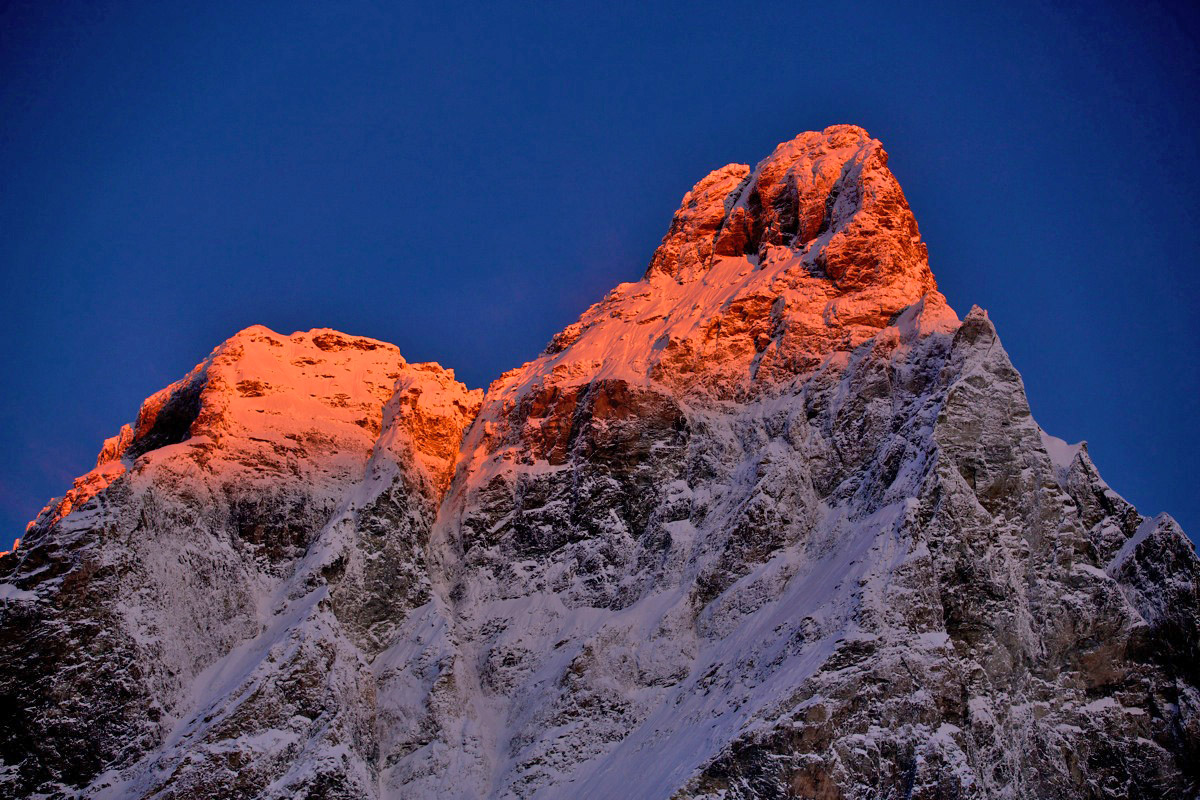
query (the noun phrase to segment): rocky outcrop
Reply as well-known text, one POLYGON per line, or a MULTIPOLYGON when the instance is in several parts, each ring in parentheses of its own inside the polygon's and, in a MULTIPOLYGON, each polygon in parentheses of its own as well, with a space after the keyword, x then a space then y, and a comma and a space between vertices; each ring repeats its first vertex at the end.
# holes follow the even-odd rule
MULTIPOLYGON (((186 744, 225 740, 276 724, 304 739, 325 725, 321 712, 332 697, 349 709, 368 691, 356 676, 357 656, 333 645, 344 638, 369 639, 378 616, 400 614, 405 603, 425 602, 427 579, 412 558, 433 519, 462 433, 480 400, 435 365, 408 365, 393 345, 321 330, 286 337, 257 326, 232 337, 183 379, 145 401, 135 423, 105 443, 96 468, 32 522, 22 547, 1 562, 7 590, 0 628, 0 746, 8 771, 2 776, 12 794, 83 784, 129 765, 182 731, 180 721, 204 728, 204 736, 187 735, 186 744), (228 671, 229 659, 254 640, 265 648, 257 656, 283 660, 270 688, 257 685, 232 715, 206 719, 209 709, 195 705, 205 684, 246 691, 228 671), (280 624, 280 605, 300 582, 324 587, 338 630, 317 629, 298 638, 280 624), (273 632, 298 648, 284 657, 265 641, 273 632), (404 583, 388 565, 422 574, 404 583), (313 683, 313 670, 339 676, 313 683), (308 566, 320 551, 329 564, 308 566)), ((194 765, 202 786, 257 786, 247 754, 220 757, 194 765)), ((175 787, 193 785, 178 769, 164 776, 175 787)))
POLYGON ((1101 480, 1086 450, 1046 435, 1032 419, 1022 384, 986 314, 975 308, 961 322, 937 291, 917 228, 880 144, 852 125, 787 141, 753 169, 735 164, 712 173, 688 193, 642 281, 621 285, 555 338, 542 356, 502 376, 484 393, 468 391, 437 365, 407 365, 390 346, 325 330, 283 337, 259 327, 239 334, 183 380, 148 400, 134 425, 106 443, 98 467, 38 518, 20 549, 0 560, 6 601, 0 616, 1 778, 8 791, 91 797, 565 797, 706 798, 1193 797, 1200 788, 1199 560, 1173 519, 1143 517, 1101 480))
POLYGON ((732 164, 710 174, 686 195, 642 282, 620 285, 552 341, 546 357, 501 379, 501 392, 515 381, 545 380, 580 383, 611 376, 642 384, 652 383, 677 396, 744 401, 764 391, 775 392, 792 379, 817 369, 836 352, 849 353, 889 326, 907 309, 906 336, 951 331, 959 322, 937 290, 914 219, 887 162, 886 151, 860 128, 842 125, 784 143, 754 169, 732 164))

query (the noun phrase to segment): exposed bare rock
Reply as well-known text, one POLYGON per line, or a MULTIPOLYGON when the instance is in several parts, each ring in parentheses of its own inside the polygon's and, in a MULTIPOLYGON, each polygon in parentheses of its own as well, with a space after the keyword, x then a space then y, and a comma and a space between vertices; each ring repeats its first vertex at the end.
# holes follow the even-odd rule
MULTIPOLYGON (((16 793, 81 782, 134 763, 147 750, 182 734, 191 751, 195 780, 179 765, 144 786, 224 786, 263 787, 276 777, 244 751, 231 763, 227 744, 216 744, 213 759, 196 758, 204 744, 281 725, 291 746, 323 729, 330 708, 354 708, 373 688, 358 678, 360 655, 340 640, 368 636, 381 603, 392 615, 427 598, 427 577, 413 562, 448 481, 462 431, 480 401, 436 365, 408 365, 392 345, 320 330, 286 337, 255 326, 227 341, 183 379, 145 401, 134 425, 106 442, 97 467, 32 522, 21 548, 0 563, 9 588, 0 629, 0 701, 7 710, 0 732, 8 784, 16 793), (300 581, 334 587, 331 622, 310 613, 312 628, 299 633, 280 622, 302 618, 279 608, 300 581), (242 692, 236 708, 214 716, 204 704, 203 686, 242 692), (412 596, 388 590, 401 582, 388 567, 399 563, 418 576, 412 596), (252 669, 255 657, 280 661, 265 687, 252 669), (330 564, 308 576, 310 560, 327 551, 330 564), (379 536, 403 521, 409 541, 379 536), (341 542, 338 536, 359 536, 359 546, 341 542), (389 431, 380 438, 386 403, 389 431), (243 676, 228 665, 240 658, 243 676)), ((190 788, 178 796, 205 796, 202 788, 190 788)), ((273 743, 268 758, 287 760, 273 743)))
POLYGON ((937 290, 916 225, 879 142, 845 124, 785 142, 755 168, 730 164, 689 191, 641 281, 621 285, 556 337, 541 356, 472 393, 436 364, 407 364, 391 345, 325 330, 285 337, 254 327, 231 339, 184 379, 147 400, 133 425, 105 443, 96 468, 41 514, 19 549, 0 559, 0 793, 103 798, 1026 798, 1194 798, 1200 790, 1200 559, 1170 516, 1144 517, 1101 480, 1084 444, 1070 445, 1042 431, 1031 416, 1023 385, 986 313, 974 308, 961 322, 937 290))

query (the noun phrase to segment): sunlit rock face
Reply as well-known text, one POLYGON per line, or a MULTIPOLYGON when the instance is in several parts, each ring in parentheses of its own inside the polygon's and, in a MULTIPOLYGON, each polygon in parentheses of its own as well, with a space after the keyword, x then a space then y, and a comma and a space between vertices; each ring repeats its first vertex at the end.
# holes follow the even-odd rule
POLYGON ((260 327, 238 334, 180 382, 149 399, 133 425, 105 443, 98 467, 35 521, 20 549, 0 560, 5 605, 0 613, 0 784, 8 793, 100 797, 594 798, 1194 797, 1200 786, 1200 561, 1171 517, 1144 518, 1100 479, 1085 449, 1044 434, 1031 417, 1023 386, 984 311, 958 318, 937 291, 916 224, 879 143, 855 126, 837 126, 784 143, 755 168, 730 164, 689 191, 642 281, 621 285, 555 338, 543 355, 472 393, 439 366, 407 364, 391 346, 326 330, 283 337, 260 327))
POLYGON ((546 357, 501 380, 501 387, 547 375, 555 382, 585 383, 599 375, 669 388, 676 397, 746 400, 819 368, 834 352, 850 352, 896 322, 900 314, 908 310, 907 329, 914 334, 951 331, 959 321, 936 288, 917 226, 880 143, 855 126, 842 125, 785 142, 755 168, 732 164, 709 174, 686 195, 642 282, 620 285, 552 341, 546 357))
MULTIPOLYGON (((306 740, 326 725, 317 712, 334 700, 349 710, 371 694, 349 665, 410 607, 429 601, 428 576, 415 562, 453 468, 461 435, 480 401, 437 365, 407 364, 393 345, 321 329, 285 337, 255 326, 228 340, 180 381, 147 399, 133 424, 105 443, 97 467, 32 522, 22 547, 3 562, 8 600, 0 627, 1 745, 10 785, 28 791, 38 784, 85 784, 104 769, 129 765, 176 730, 193 754, 225 737, 277 729, 279 740, 306 740), (281 650, 249 644, 279 626, 279 604, 289 593, 320 585, 305 625, 332 619, 328 631, 318 624, 281 650), (206 720, 205 691, 237 692, 237 706, 206 720), (271 688, 255 685, 254 661, 275 661, 271 688), (197 713, 203 732, 177 727, 197 713), (237 672, 227 657, 248 647, 237 672)), ((253 773, 220 755, 221 770, 207 763, 193 791, 253 782, 253 773)), ((175 780, 178 791, 193 782, 175 780)))

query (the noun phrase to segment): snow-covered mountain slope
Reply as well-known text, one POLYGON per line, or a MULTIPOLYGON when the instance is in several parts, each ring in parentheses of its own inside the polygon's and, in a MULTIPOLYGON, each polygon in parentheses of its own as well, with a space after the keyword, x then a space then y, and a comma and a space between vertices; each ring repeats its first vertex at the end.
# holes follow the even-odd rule
MULTIPOLYGON (((23 547, 4 559, 4 607, 0 624, 0 736, 10 795, 91 781, 101 772, 133 764, 147 751, 182 739, 194 755, 211 740, 220 760, 231 750, 221 739, 244 718, 279 743, 331 736, 316 709, 333 702, 350 714, 371 687, 355 677, 359 662, 408 605, 427 602, 429 579, 413 557, 414 543, 431 523, 452 470, 463 431, 481 400, 437 365, 407 364, 394 346, 322 329, 286 337, 255 326, 226 341, 182 380, 146 400, 133 427, 106 442, 97 467, 32 522, 23 547), (264 659, 271 667, 276 691, 259 701, 256 669, 264 659), (210 705, 231 694, 237 700, 214 718, 210 705), (294 639, 290 627, 312 627, 294 639), (338 575, 335 590, 326 584, 328 574, 338 575)), ((229 777, 217 771, 214 788, 229 777)))
POLYGON ((855 126, 838 126, 785 143, 755 168, 730 164, 689 191, 643 280, 620 286, 555 338, 542 356, 502 376, 484 394, 468 391, 437 365, 408 365, 391 346, 326 330, 284 337, 259 327, 238 334, 182 381, 147 400, 135 426, 106 443, 98 466, 34 522, 19 550, 0 560, 1 787, 12 796, 357 798, 1194 797, 1200 788, 1200 560, 1171 517, 1144 518, 1100 479, 1085 449, 1044 434, 1031 417, 1022 384, 985 313, 975 308, 961 322, 937 291, 915 223, 879 143, 855 126))

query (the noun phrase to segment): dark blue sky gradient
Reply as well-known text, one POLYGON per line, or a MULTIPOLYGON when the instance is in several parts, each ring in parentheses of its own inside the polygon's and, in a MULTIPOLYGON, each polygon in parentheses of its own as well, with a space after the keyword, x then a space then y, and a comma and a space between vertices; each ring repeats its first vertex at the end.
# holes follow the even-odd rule
POLYGON ((16 536, 41 505, 91 466, 102 439, 133 418, 142 398, 178 377, 237 329, 259 322, 284 333, 323 325, 395 342, 410 360, 438 360, 476 387, 537 354, 551 336, 618 282, 639 278, 684 191, 711 169, 732 161, 753 163, 797 132, 853 121, 883 141, 922 228, 941 287, 961 315, 975 302, 988 309, 1027 385, 1035 416, 1050 432, 1072 441, 1086 438, 1106 480, 1148 514, 1166 510, 1199 534, 1200 397, 1200 175, 1198 18, 1193 4, 729 3, 534 5, 431 3, 76 3, 39 1, 4 5, 0 15, 0 452, 0 543, 16 536))

